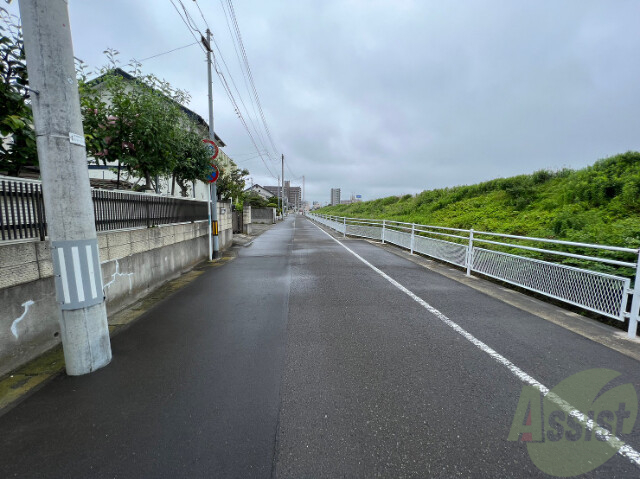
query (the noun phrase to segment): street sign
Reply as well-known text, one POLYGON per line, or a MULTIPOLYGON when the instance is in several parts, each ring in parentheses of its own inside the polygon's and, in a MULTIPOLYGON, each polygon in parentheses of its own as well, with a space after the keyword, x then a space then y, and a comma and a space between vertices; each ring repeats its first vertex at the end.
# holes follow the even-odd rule
POLYGON ((362 195, 356 195, 356 198, 362 198, 362 195))
POLYGON ((211 171, 207 175, 207 180, 210 184, 214 182, 218 179, 219 175, 219 171, 216 165, 212 164, 210 164, 211 171))
POLYGON ((203 141, 211 151, 212 154, 211 159, 212 160, 216 159, 219 153, 219 148, 216 143, 212 140, 208 139, 203 139, 203 141))

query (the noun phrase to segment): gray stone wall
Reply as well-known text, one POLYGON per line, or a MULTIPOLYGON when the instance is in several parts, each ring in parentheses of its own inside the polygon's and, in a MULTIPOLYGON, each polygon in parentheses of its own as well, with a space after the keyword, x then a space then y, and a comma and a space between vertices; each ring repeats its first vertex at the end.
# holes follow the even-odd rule
POLYGON ((243 234, 245 234, 250 235, 252 230, 251 223, 252 225, 252 207, 249 205, 245 205, 243 208, 243 234))
POLYGON ((252 223, 267 224, 274 224, 276 220, 276 208, 271 207, 269 208, 252 208, 251 215, 252 223))
POLYGON ((218 202, 218 211, 219 243, 220 249, 224 249, 232 243, 233 238, 232 227, 233 229, 232 218, 232 206, 230 201, 226 202, 218 202))

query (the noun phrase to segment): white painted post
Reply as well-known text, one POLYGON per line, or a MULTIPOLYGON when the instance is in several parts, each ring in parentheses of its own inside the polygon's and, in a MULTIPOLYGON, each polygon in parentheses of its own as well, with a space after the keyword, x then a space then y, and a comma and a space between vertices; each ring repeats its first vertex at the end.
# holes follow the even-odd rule
POLYGON ((386 224, 386 220, 383 220, 382 229, 381 240, 382 244, 385 244, 385 234, 386 224))
POLYGON ((629 321, 628 337, 633 339, 636 337, 640 304, 640 249, 638 252, 638 258, 635 278, 633 292, 631 309, 629 321))
POLYGON ((410 254, 413 255, 414 254, 415 240, 415 224, 412 224, 411 233, 410 250, 410 254))
POLYGON ((213 257, 212 229, 212 204, 213 206, 212 200, 211 187, 209 183, 207 190, 208 190, 208 237, 209 253, 208 258, 210 262, 213 257))
POLYGON ((343 233, 343 237, 346 237, 346 217, 343 217, 343 226, 344 228, 343 233))
POLYGON ((471 277, 471 273, 473 264, 473 234, 474 230, 470 229, 468 246, 466 258, 466 264, 467 268, 466 275, 471 277))

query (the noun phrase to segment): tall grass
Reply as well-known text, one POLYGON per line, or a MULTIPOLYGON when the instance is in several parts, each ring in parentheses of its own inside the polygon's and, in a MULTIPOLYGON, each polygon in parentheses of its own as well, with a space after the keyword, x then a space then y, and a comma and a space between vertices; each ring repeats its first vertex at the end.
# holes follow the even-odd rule
MULTIPOLYGON (((446 226, 573 241, 625 246, 632 248, 640 248, 640 152, 628 152, 597 161, 594 165, 578 170, 563 169, 558 171, 540 170, 531 174, 497 179, 477 184, 430 190, 414 195, 395 196, 349 205, 343 205, 321 208, 321 213, 355 217, 382 218, 431 225, 446 226)), ((579 259, 568 262, 579 265, 579 259)))

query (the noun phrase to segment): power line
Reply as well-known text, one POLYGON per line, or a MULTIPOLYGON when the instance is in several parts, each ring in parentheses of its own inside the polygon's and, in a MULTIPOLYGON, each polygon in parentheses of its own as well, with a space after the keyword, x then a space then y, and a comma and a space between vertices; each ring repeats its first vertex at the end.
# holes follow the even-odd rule
POLYGON ((256 126, 242 97, 229 68, 222 54, 222 52, 216 40, 215 36, 212 36, 213 43, 219 55, 224 67, 228 74, 232 84, 237 92, 240 102, 244 108, 248 118, 254 130, 257 134, 260 143, 263 149, 267 150, 263 140, 260 135, 259 129, 256 126))
MULTIPOLYGON (((246 156, 251 156, 256 154, 255 150, 250 152, 244 153, 240 153, 234 154, 234 158, 246 156)), ((265 151, 261 151, 261 153, 265 153, 265 151)))
POLYGON ((193 0, 197 7, 204 22, 208 30, 209 29, 210 29, 205 17, 204 16, 204 15, 197 0, 193 0))
POLYGON ((155 58, 164 55, 183 49, 194 45, 200 42, 194 42, 180 47, 175 48, 171 50, 160 53, 137 61, 141 63, 141 62, 155 58))
POLYGON ((231 19, 234 26, 242 55, 249 80, 253 91, 263 124, 273 150, 274 154, 278 151, 275 146, 268 126, 265 117, 260 101, 253 77, 244 45, 242 39, 242 37, 233 5, 232 0, 227 0, 231 19))
POLYGON ((186 19, 190 27, 201 35, 202 35, 202 33, 199 29, 195 21, 191 16, 182 1, 183 0, 177 0, 183 11, 186 19))
MULTIPOLYGON (((253 112, 256 118, 258 118, 255 101, 249 87, 247 75, 243 67, 243 63, 238 50, 238 42, 233 33, 225 5, 223 0, 220 0, 220 4, 224 13, 225 21, 232 43, 238 64, 246 90, 249 96, 249 100, 251 104, 253 112)), ((256 127, 256 131, 263 145, 264 145, 264 139, 261 132, 256 127)), ((274 162, 279 162, 278 157, 271 157, 269 154, 271 160, 274 162)), ((246 113, 250 116, 249 112, 246 113)))
POLYGON ((218 69, 216 64, 214 63, 215 70, 221 80, 223 88, 229 99, 231 101, 235 111, 248 134, 262 161, 270 175, 275 178, 275 176, 262 156, 254 138, 243 116, 223 73, 218 69))
POLYGON ((291 174, 292 176, 296 176, 294 172, 293 172, 289 166, 290 165, 286 162, 285 161, 285 165, 291 174))
MULTIPOLYGON (((254 138, 245 120, 234 96, 223 73, 217 67, 217 62, 215 62, 215 55, 213 55, 214 61, 214 68, 221 81, 224 90, 232 104, 237 115, 243 125, 262 161, 270 175, 275 178, 270 168, 262 156, 254 138)), ((170 0, 171 3, 181 19, 185 24, 196 42, 200 43, 194 32, 200 33, 201 38, 204 38, 204 36, 189 13, 182 1, 183 0, 177 0, 184 13, 181 13, 174 0, 170 0)), ((206 54, 206 51, 202 44, 200 47, 206 54)), ((206 20, 200 11, 206 25, 206 20)), ((233 80, 229 71, 230 78, 233 80)))
POLYGON ((190 33, 193 37, 196 43, 198 43, 203 52, 206 53, 206 51, 202 45, 200 44, 200 40, 196 37, 193 31, 193 30, 186 19, 185 19, 176 5, 173 0, 169 0, 174 7, 181 19, 185 24, 190 33))

